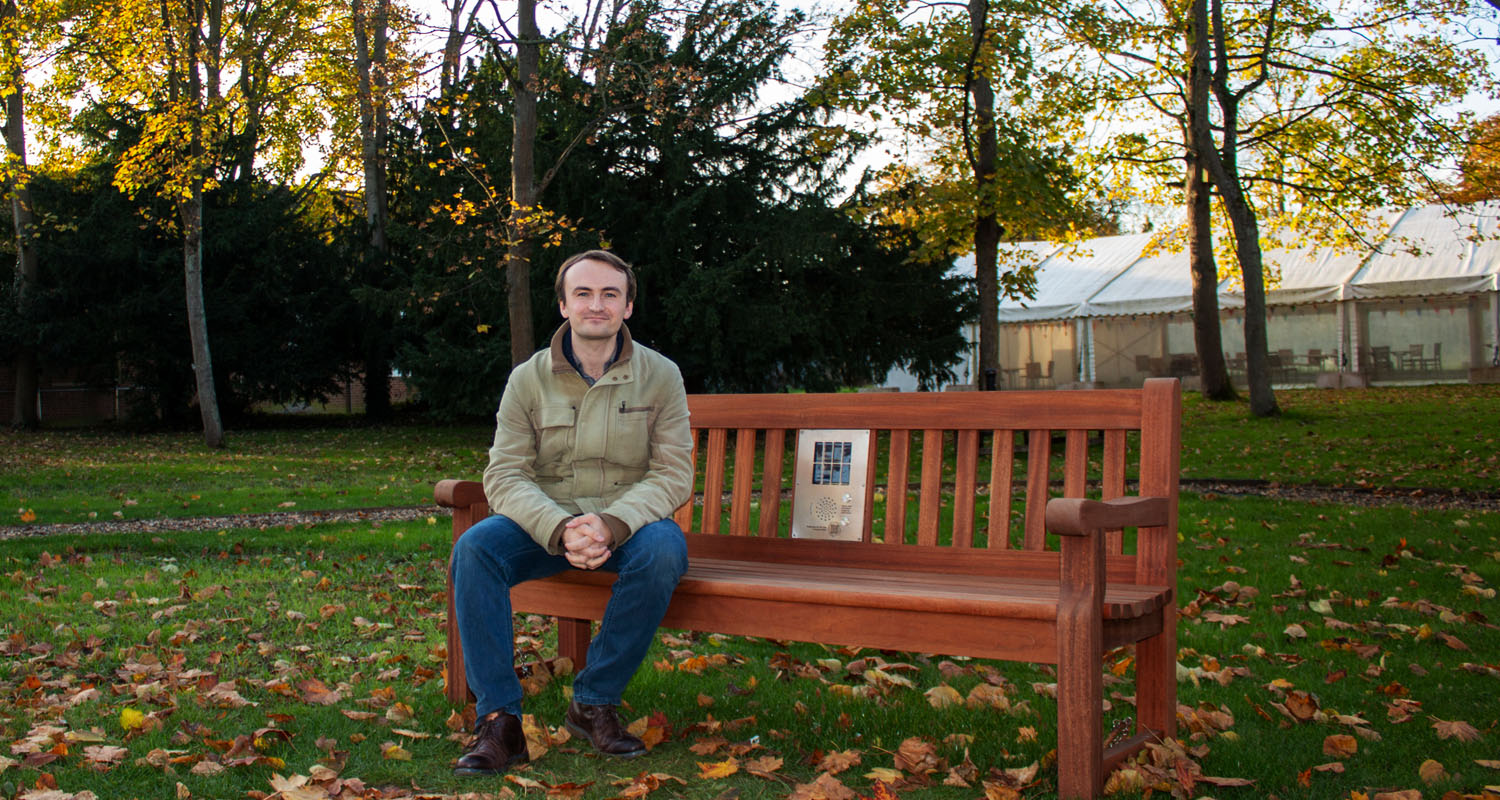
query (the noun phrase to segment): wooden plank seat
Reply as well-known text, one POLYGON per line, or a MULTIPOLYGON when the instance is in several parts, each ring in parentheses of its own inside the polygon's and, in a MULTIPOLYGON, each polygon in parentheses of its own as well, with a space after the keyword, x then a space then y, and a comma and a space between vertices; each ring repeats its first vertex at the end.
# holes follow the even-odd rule
MULTIPOLYGON (((675 518, 687 533, 690 564, 663 622, 664 627, 892 650, 1056 664, 1058 676, 1058 784, 1061 797, 1097 797, 1110 767, 1154 738, 1171 736, 1175 729, 1175 576, 1180 397, 1176 379, 1150 379, 1140 389, 1051 392, 689 396, 701 499, 678 510, 675 518), (781 511, 792 498, 788 461, 799 429, 857 428, 872 431, 860 541, 789 539, 781 511), (1135 647, 1136 731, 1106 751, 1103 740, 1102 658, 1122 645, 1135 647), (920 456, 913 465, 913 433, 919 433, 920 456), (1015 501, 995 505, 980 513, 992 497, 1015 501)), ((559 653, 582 665, 593 621, 602 618, 613 575, 571 571, 512 589, 515 612, 557 616, 559 653)), ((490 512, 479 483, 446 479, 435 488, 438 503, 453 508, 454 539, 490 512)), ((468 694, 449 594, 448 699, 466 703, 468 694)))

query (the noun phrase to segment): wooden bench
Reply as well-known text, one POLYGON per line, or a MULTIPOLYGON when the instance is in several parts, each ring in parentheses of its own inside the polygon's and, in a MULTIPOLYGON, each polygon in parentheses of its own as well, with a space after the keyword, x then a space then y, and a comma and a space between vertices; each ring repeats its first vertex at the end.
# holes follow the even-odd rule
MULTIPOLYGON (((1176 379, 1151 379, 1140 389, 1025 392, 703 395, 689 397, 701 502, 685 504, 674 516, 686 533, 691 562, 663 622, 663 627, 893 650, 1055 664, 1057 668, 1058 785, 1062 797, 1097 797, 1110 767, 1154 738, 1174 735, 1176 715, 1176 567, 1180 394, 1176 379), (790 539, 781 515, 794 481, 785 468, 799 429, 872 430, 862 541, 790 539), (1105 750, 1102 709, 1104 653, 1127 644, 1135 647, 1136 719, 1135 734, 1105 750), (1010 499, 990 506, 992 513, 977 513, 976 500, 1010 499), (876 487, 877 461, 889 464, 876 487)), ((613 575, 574 571, 513 589, 515 612, 558 616, 558 652, 582 666, 593 621, 602 617, 613 575)), ((489 512, 480 483, 445 479, 436 487, 437 502, 453 509, 453 540, 489 512)), ((469 697, 449 591, 447 695, 456 704, 469 697)))

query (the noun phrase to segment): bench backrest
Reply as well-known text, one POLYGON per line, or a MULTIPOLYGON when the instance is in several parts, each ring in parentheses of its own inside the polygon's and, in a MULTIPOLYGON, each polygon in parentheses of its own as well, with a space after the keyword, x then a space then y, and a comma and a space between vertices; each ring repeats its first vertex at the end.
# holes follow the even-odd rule
POLYGON ((1175 513, 1179 468, 1180 390, 1176 379, 1150 379, 1142 388, 1074 391, 724 395, 690 395, 689 400, 702 502, 685 504, 674 517, 684 530, 699 534, 770 538, 787 536, 783 492, 793 489, 791 458, 799 429, 866 429, 871 431, 862 541, 853 546, 895 548, 1048 551, 1044 522, 1045 503, 1054 496, 1108 499, 1125 495, 1134 481, 1134 494, 1172 498, 1172 523, 1163 529, 1141 529, 1131 549, 1121 532, 1110 532, 1107 551, 1116 555, 1134 551, 1130 563, 1110 572, 1130 571, 1138 582, 1165 583, 1175 568, 1175 513))

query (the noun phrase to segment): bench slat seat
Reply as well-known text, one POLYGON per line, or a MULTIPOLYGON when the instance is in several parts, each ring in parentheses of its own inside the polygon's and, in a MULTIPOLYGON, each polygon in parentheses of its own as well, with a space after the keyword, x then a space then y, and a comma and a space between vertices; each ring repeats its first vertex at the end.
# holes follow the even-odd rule
MULTIPOLYGON (((1108 769, 1153 740, 1172 736, 1176 726, 1176 565, 1181 390, 1175 379, 1150 379, 1140 389, 1071 391, 688 396, 699 494, 672 515, 688 537, 689 566, 661 623, 668 628, 921 653, 1046 663, 1057 665, 1058 794, 1066 798, 1100 796, 1108 769), (788 466, 799 430, 845 428, 870 431, 859 541, 790 539, 784 517, 796 493, 788 466), (1128 645, 1135 654, 1135 735, 1104 748, 1102 670, 1105 653, 1128 645)), ((602 618, 614 578, 611 573, 570 571, 511 589, 515 612, 557 617, 557 653, 583 666, 594 621, 602 618)), ((482 486, 474 481, 444 480, 434 488, 438 503, 453 509, 453 541, 490 513, 482 486)), ((446 685, 450 701, 466 703, 469 692, 449 592, 446 685)))
MULTIPOLYGON (((778 600, 822 606, 851 607, 1047 620, 1056 619, 1060 593, 1057 581, 1033 578, 995 578, 888 569, 853 568, 823 565, 785 564, 691 557, 689 569, 675 592, 688 605, 712 597, 778 600)), ((1145 616, 1160 610, 1171 595, 1166 587, 1115 585, 1108 588, 1103 605, 1105 621, 1145 616)), ((608 587, 614 580, 609 573, 568 572, 550 579, 560 583, 608 587)), ((538 609, 522 608, 517 600, 517 611, 546 614, 550 600, 538 597, 538 609)), ((584 616, 595 621, 602 618, 602 606, 584 616)), ((521 585, 512 594, 524 599, 526 587, 521 585)), ((790 631, 770 638, 798 638, 790 631)))

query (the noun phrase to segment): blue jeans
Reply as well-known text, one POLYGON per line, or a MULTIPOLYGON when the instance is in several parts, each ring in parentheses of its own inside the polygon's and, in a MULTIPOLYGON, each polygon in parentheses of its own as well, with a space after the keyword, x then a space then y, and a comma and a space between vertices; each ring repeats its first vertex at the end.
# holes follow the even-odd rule
MULTIPOLYGON (((470 527, 455 544, 450 562, 456 615, 469 686, 476 696, 476 712, 480 718, 498 709, 520 715, 523 692, 514 670, 514 634, 509 588, 525 581, 547 577, 574 568, 563 556, 550 554, 509 518, 495 514, 470 527)), ((682 530, 669 518, 646 525, 612 553, 600 569, 618 573, 598 634, 593 638, 586 656, 586 666, 574 679, 574 698, 578 703, 619 705, 625 688, 646 655, 675 588, 688 564, 686 545, 682 530)))

